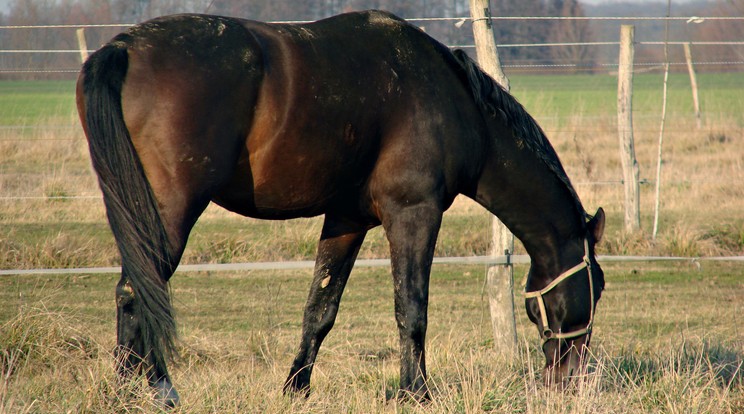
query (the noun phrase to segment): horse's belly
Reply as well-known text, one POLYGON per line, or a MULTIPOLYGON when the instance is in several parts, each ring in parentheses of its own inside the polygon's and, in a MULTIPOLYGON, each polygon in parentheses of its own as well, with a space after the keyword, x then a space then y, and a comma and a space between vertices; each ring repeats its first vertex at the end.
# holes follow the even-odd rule
POLYGON ((251 171, 238 172, 228 184, 224 187, 213 197, 213 201, 227 209, 249 217, 264 219, 284 219, 315 216, 325 213, 331 200, 339 194, 340 185, 327 177, 305 170, 285 166, 281 168, 274 168, 271 172, 251 171))

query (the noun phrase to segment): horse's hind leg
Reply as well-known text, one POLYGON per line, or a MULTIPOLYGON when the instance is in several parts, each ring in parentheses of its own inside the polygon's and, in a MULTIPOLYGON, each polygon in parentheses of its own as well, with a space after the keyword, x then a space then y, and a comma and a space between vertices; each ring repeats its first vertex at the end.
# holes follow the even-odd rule
MULTIPOLYGON (((170 380, 165 362, 156 360, 149 350, 143 335, 143 323, 142 312, 138 307, 138 298, 135 294, 125 265, 121 277, 116 289, 117 319, 117 340, 116 357, 119 365, 118 370, 121 377, 125 379, 145 368, 149 384, 156 390, 156 398, 168 406, 178 405, 179 397, 170 380)), ((163 281, 162 290, 168 289, 163 281)))
POLYGON ((382 221, 390 244, 395 300, 395 315, 400 337, 400 386, 399 397, 411 397, 417 400, 424 400, 429 398, 426 382, 425 341, 427 326, 428 292, 430 271, 438 232, 441 224, 442 210, 434 204, 422 203, 412 206, 404 206, 387 210, 396 212, 382 221))
POLYGON ((179 397, 171 381, 166 364, 173 351, 175 335, 175 324, 167 284, 176 269, 184 250, 189 233, 196 220, 209 202, 205 197, 197 197, 187 189, 156 179, 156 174, 150 174, 153 191, 158 201, 158 213, 164 233, 159 237, 153 234, 128 235, 116 242, 134 245, 140 245, 134 249, 150 256, 146 259, 129 255, 122 255, 122 275, 116 289, 117 319, 117 359, 119 363, 119 372, 124 379, 143 369, 155 393, 156 400, 167 406, 178 405, 179 397), (152 248, 160 243, 166 245, 156 253, 152 248))
POLYGON ((284 386, 284 392, 303 393, 307 395, 314 362, 321 343, 334 324, 342 294, 360 247, 366 234, 366 228, 358 224, 335 218, 331 215, 326 215, 320 240, 318 246, 314 275, 304 313, 301 343, 284 386))

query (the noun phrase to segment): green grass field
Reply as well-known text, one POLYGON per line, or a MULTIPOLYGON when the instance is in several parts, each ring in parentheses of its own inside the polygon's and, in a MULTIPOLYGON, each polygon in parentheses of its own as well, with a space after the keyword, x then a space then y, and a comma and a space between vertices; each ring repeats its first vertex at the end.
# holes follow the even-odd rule
MULTIPOLYGON (((510 78, 513 94, 518 97, 528 110, 536 116, 547 115, 568 119, 575 115, 577 110, 587 115, 615 116, 616 107, 617 77, 608 75, 518 75, 510 78)), ((48 123, 51 118, 64 123, 71 117, 76 117, 74 102, 74 81, 0 81, 0 125, 34 125, 48 123)), ((702 73, 698 77, 703 112, 739 119, 744 109, 744 102, 740 98, 744 82, 744 73, 702 73)), ((657 116, 661 107, 662 74, 636 74, 634 80, 634 103, 636 111, 644 116, 650 115, 657 116)), ((678 116, 692 113, 692 100, 688 76, 683 73, 671 73, 669 80, 669 111, 678 116)))
MULTIPOLYGON (((302 310, 310 278, 309 272, 189 273, 175 275, 173 287, 180 325, 182 359, 173 372, 184 402, 181 412, 526 412, 689 412, 744 413, 744 335, 741 330, 744 279, 741 264, 703 262, 700 269, 690 264, 605 264, 608 285, 598 310, 593 362, 585 381, 571 393, 554 393, 539 386, 540 357, 537 336, 517 297, 521 358, 507 365, 492 351, 482 266, 436 266, 433 273, 428 356, 434 399, 429 406, 400 405, 389 398, 397 382, 397 334, 392 313, 392 288, 387 269, 357 269, 352 276, 336 326, 321 352, 309 401, 291 401, 279 393, 299 337, 302 310)), ((699 75, 704 127, 696 130, 687 78, 683 73, 670 75, 669 115, 665 145, 659 238, 650 239, 653 185, 642 186, 642 233, 633 235, 622 233, 622 186, 606 182, 620 180, 616 126, 616 77, 605 75, 514 76, 512 90, 545 129, 589 212, 602 205, 608 213, 608 227, 598 253, 694 256, 740 255, 744 252, 744 157, 744 73, 699 75)), ((118 265, 118 254, 110 234, 74 106, 74 81, 0 82, 0 269, 118 265)), ((140 384, 117 384, 110 356, 114 341, 113 275, 0 277, 0 412, 157 412, 140 384)), ((313 259, 321 219, 270 222, 245 219, 211 206, 195 227, 183 263, 313 259)), ((477 204, 459 199, 445 217, 436 253, 440 256, 482 255, 487 253, 491 218, 477 204)), ((636 147, 642 177, 654 181, 662 75, 640 74, 635 77, 636 147)), ((387 257, 387 243, 380 228, 368 235, 359 257, 387 257)), ((526 269, 518 267, 515 279, 520 280, 526 269)))
POLYGON ((0 126, 29 126, 49 124, 54 125, 63 125, 69 122, 70 118, 76 115, 74 99, 75 83, 70 81, 0 81, 0 126))
MULTIPOLYGON (((617 99, 617 77, 606 75, 522 75, 512 80, 512 92, 520 99, 530 112, 537 110, 568 120, 578 112, 583 115, 616 117, 617 99)), ((740 98, 741 86, 744 76, 740 73, 698 74, 698 82, 702 111, 709 116, 715 115, 722 118, 740 119, 744 104, 740 98)), ((651 117, 659 119, 661 110, 663 74, 657 73, 647 73, 634 75, 633 91, 633 102, 636 119, 651 117)), ((689 78, 686 73, 672 73, 669 77, 668 111, 675 119, 693 115, 693 103, 689 78)))

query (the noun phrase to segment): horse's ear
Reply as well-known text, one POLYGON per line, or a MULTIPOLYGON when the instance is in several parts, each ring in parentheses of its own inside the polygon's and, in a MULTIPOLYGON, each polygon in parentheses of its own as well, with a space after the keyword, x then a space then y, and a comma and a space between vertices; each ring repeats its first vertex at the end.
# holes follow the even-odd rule
POLYGON ((595 243, 599 242, 603 235, 605 227, 605 215, 604 210, 600 207, 595 214, 588 224, 588 228, 592 233, 595 243))

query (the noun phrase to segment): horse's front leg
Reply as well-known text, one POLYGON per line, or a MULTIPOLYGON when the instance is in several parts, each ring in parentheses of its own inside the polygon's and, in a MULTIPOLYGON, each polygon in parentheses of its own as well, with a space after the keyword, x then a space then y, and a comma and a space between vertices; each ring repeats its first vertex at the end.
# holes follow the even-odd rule
POLYGON ((395 297, 395 315, 400 337, 400 385, 399 398, 412 398, 419 401, 430 399, 426 382, 425 341, 427 325, 429 279, 434 250, 443 212, 434 205, 420 204, 402 208, 383 223, 390 245, 395 297))
POLYGON ((334 324, 343 291, 360 247, 366 234, 366 228, 354 223, 326 215, 317 253, 314 275, 304 313, 301 343, 284 386, 284 393, 298 393, 307 396, 313 367, 320 345, 334 324))

